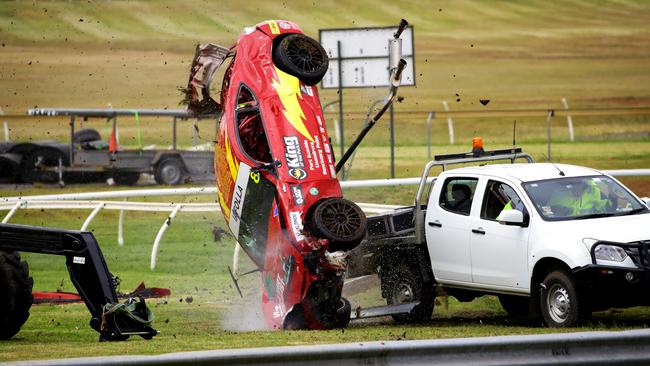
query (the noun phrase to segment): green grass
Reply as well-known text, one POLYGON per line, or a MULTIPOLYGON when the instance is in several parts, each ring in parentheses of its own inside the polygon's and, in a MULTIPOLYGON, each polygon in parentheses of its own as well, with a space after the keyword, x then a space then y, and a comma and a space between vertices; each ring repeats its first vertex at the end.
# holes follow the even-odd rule
MULTIPOLYGON (((418 176, 427 157, 425 120, 429 111, 442 109, 442 100, 449 101, 451 110, 561 108, 560 99, 565 96, 572 108, 643 106, 650 105, 650 3, 643 1, 432 1, 325 1, 293 3, 218 1, 140 1, 0 1, 0 106, 6 114, 22 114, 31 107, 130 108, 179 108, 177 86, 184 86, 196 43, 232 44, 242 28, 273 17, 294 20, 312 37, 322 28, 395 25, 402 16, 415 26, 417 86, 399 89, 405 100, 395 105, 396 173, 398 177, 418 176), (486 107, 478 103, 479 99, 491 99, 486 107)), ((226 271, 232 257, 232 237, 214 243, 209 232, 213 224, 224 225, 219 215, 181 214, 163 239, 157 271, 148 271, 151 246, 165 214, 127 213, 125 247, 116 245, 117 212, 103 212, 91 224, 112 271, 122 279, 120 291, 129 292, 143 280, 148 286, 169 287, 173 294, 167 301, 150 300, 160 335, 151 341, 135 339, 122 343, 97 343, 97 334, 87 326, 88 314, 83 305, 33 306, 31 317, 15 339, 0 343, 0 361, 119 354, 139 354, 227 348, 378 340, 423 339, 555 332, 508 319, 494 297, 484 297, 467 304, 450 301, 435 308, 433 324, 418 326, 393 325, 389 320, 355 323, 344 331, 282 332, 225 330, 242 320, 241 310, 254 314, 260 300, 258 275, 241 279, 246 300, 239 300, 226 271)), ((574 117, 577 142, 569 143, 565 119, 555 117, 552 122, 552 160, 606 169, 647 168, 650 163, 650 121, 648 116, 574 117)), ((511 146, 513 118, 459 118, 455 120, 456 145, 449 145, 445 118, 432 120, 432 154, 468 151, 470 138, 481 134, 489 149, 511 146)), ((357 155, 349 179, 384 178, 389 174, 389 124, 386 116, 370 134, 357 155)), ((67 119, 2 117, 9 123, 13 140, 68 139, 67 119)), ((27 253, 37 290, 72 290, 62 258, 27 253)), ((348 145, 359 130, 369 103, 385 95, 384 88, 345 90, 345 140, 348 145)), ((592 324, 563 331, 614 330, 648 326, 650 314, 645 308, 596 314, 592 324)), ((541 162, 547 153, 545 118, 517 118, 517 142, 541 162)), ((19 213, 11 222, 79 229, 89 211, 57 211, 57 215, 31 210, 19 213)), ((416 187, 346 190, 345 195, 357 201, 410 204, 416 187)), ((0 196, 106 190, 105 184, 59 188, 45 185, 0 187, 0 196)), ((170 145, 171 126, 168 119, 142 119, 143 144, 170 145)), ((136 128, 133 118, 120 118, 121 143, 134 147, 136 128)), ((627 178, 622 180, 640 195, 650 196, 650 178, 627 178)), ((202 143, 214 139, 214 121, 201 121, 199 127, 202 143)), ((185 147, 192 143, 190 123, 185 121, 179 129, 180 143, 185 147)), ((78 121, 77 127, 93 127, 107 137, 105 120, 78 121)), ((382 303, 376 291, 351 298, 355 302, 382 303)), ((322 104, 338 99, 335 90, 320 90, 322 104)), ((325 112, 332 138, 336 111, 325 112)), ((251 268, 250 260, 241 258, 241 268, 251 268)), ((214 201, 214 197, 201 196, 200 201, 214 201)))

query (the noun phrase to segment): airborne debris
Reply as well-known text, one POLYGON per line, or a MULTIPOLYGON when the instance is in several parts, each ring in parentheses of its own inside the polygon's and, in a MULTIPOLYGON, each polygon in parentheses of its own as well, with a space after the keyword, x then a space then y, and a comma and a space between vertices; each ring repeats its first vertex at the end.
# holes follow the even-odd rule
POLYGON ((483 105, 485 106, 486 105, 490 102, 490 99, 479 99, 479 102, 483 105))

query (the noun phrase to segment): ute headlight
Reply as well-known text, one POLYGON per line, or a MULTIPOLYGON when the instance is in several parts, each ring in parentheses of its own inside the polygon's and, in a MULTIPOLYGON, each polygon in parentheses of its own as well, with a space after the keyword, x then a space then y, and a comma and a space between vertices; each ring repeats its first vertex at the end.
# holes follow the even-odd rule
POLYGON ((628 257, 624 249, 618 246, 608 245, 599 245, 594 249, 595 258, 598 259, 617 262, 622 262, 628 257))

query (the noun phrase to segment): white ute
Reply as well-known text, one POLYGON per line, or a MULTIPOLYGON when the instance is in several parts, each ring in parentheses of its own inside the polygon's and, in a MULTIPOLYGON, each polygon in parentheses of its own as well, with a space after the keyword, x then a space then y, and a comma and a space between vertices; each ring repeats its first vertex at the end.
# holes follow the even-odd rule
POLYGON ((545 323, 552 327, 575 326, 588 318, 592 312, 613 307, 625 307, 650 304, 650 212, 647 198, 641 199, 611 176, 590 168, 562 164, 532 163, 532 158, 518 149, 483 152, 439 156, 426 166, 414 206, 368 218, 368 232, 365 242, 351 255, 349 276, 378 272, 381 280, 382 294, 390 305, 409 303, 416 304, 409 313, 393 315, 397 321, 422 321, 430 319, 437 286, 461 301, 468 301, 485 294, 495 294, 510 315, 542 316, 545 323), (509 159, 512 164, 494 164, 461 168, 444 171, 429 184, 427 178, 432 167, 475 162, 509 159), (513 163, 518 158, 526 158, 530 164, 513 163), (429 191, 427 205, 423 196, 429 191))

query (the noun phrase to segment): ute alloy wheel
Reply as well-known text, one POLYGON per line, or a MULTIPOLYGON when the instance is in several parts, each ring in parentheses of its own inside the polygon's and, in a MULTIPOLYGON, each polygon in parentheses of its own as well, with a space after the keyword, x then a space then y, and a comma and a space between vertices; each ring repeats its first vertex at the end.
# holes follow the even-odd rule
POLYGON ((281 70, 300 79, 304 83, 312 86, 317 84, 324 76, 328 68, 329 59, 327 53, 317 41, 303 34, 291 34, 277 39, 274 45, 272 58, 275 65, 281 70))
POLYGON ((433 284, 429 282, 424 282, 419 271, 415 266, 402 263, 396 267, 392 268, 383 269, 380 275, 382 283, 386 283, 386 300, 388 305, 396 305, 418 301, 421 303, 412 309, 410 313, 393 315, 393 319, 398 323, 421 323, 430 320, 434 308, 435 292, 435 288, 433 284))
POLYGON ((362 210, 354 203, 348 200, 341 198, 331 198, 320 202, 316 206, 308 222, 313 233, 318 237, 324 238, 330 241, 329 251, 332 252, 342 250, 351 250, 359 244, 365 235, 366 227, 366 217, 362 210))

